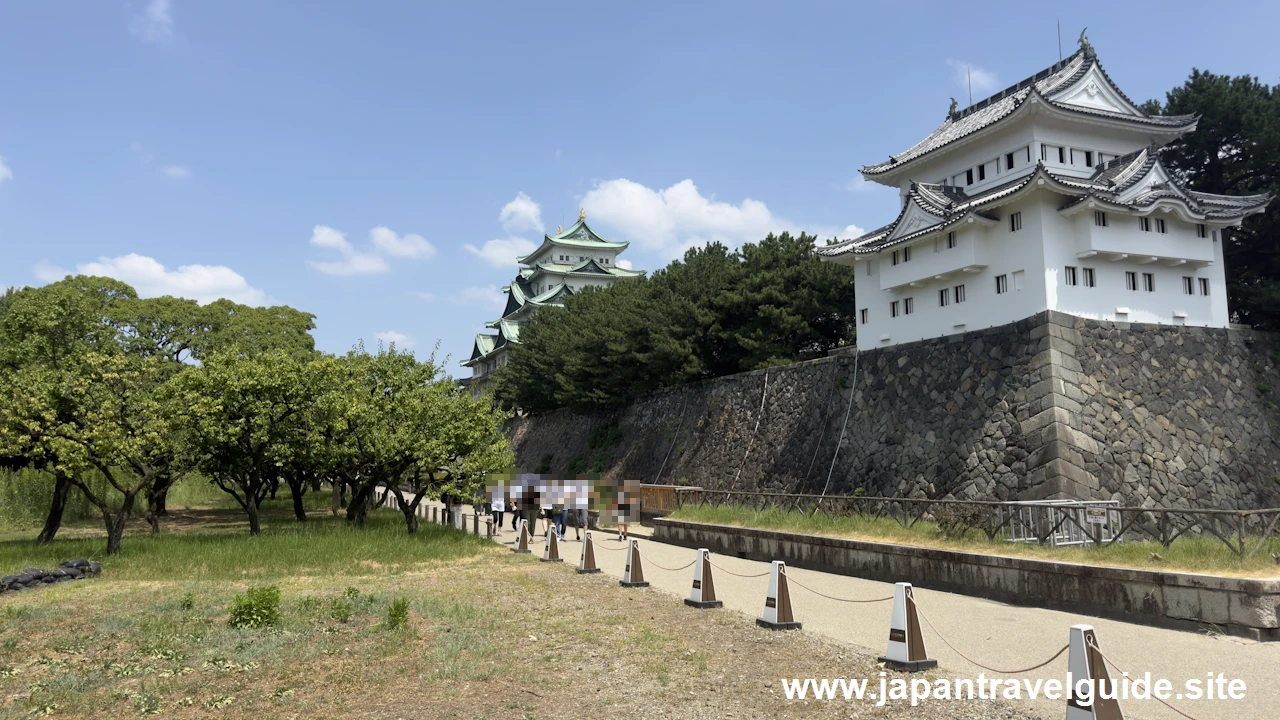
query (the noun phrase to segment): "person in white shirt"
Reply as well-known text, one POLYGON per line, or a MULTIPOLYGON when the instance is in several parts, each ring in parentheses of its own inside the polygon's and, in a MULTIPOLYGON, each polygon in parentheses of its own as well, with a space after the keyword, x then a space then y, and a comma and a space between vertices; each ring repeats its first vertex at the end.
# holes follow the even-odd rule
POLYGON ((589 480, 580 476, 577 480, 573 481, 573 493, 571 506, 574 518, 575 536, 577 540, 581 540, 581 532, 588 527, 588 512, 589 508, 591 484, 589 480))
POLYGON ((501 534, 501 528, 503 524, 503 520, 505 508, 505 483, 492 489, 491 496, 491 512, 494 523, 495 535, 501 534))

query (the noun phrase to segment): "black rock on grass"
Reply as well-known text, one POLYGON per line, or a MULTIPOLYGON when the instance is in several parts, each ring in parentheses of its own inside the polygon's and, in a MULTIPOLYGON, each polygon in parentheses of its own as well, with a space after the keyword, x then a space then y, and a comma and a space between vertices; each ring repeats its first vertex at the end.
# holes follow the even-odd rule
POLYGON ((17 574, 0 577, 0 594, 13 593, 45 584, 78 580, 97 575, 102 571, 100 563, 83 559, 74 559, 63 562, 56 568, 50 571, 37 568, 26 568, 17 574))

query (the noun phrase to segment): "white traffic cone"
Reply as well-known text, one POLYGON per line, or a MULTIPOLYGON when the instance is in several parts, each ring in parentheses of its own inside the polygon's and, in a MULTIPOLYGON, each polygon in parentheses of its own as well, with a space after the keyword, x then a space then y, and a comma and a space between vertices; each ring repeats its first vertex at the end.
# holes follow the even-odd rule
POLYGON ((632 539, 628 550, 626 563, 623 578, 619 583, 625 587, 648 587, 650 583, 645 581, 638 544, 638 540, 632 539))
POLYGON ((757 619, 757 625, 770 629, 781 630, 801 629, 802 623, 795 621, 790 599, 785 565, 784 561, 772 561, 771 570, 763 617, 757 619))
POLYGON ((895 669, 913 672, 936 667, 937 661, 928 657, 912 594, 912 587, 910 583, 896 583, 891 619, 891 627, 886 655, 877 659, 895 669))
POLYGON ((513 549, 513 552, 520 553, 530 553, 529 544, 529 533, 526 519, 521 519, 519 523, 518 537, 516 545, 513 549))
POLYGON ((723 606, 723 602, 716 598, 711 566, 709 560, 709 550, 704 548, 698 550, 690 597, 684 600, 684 604, 701 609, 718 608, 723 606))
POLYGON ((1110 679, 1105 660, 1097 649, 1098 645, 1094 629, 1091 625, 1080 624, 1070 627, 1068 671, 1072 687, 1068 689, 1067 700, 1066 720, 1123 720, 1123 713, 1116 699, 1117 693, 1115 683, 1110 679), (1086 699, 1077 698, 1076 687, 1087 680, 1086 699), (1107 698, 1100 697, 1100 690, 1111 697, 1107 698))
POLYGON ((562 562, 563 560, 559 554, 557 533, 553 529, 545 535, 544 544, 544 552, 541 561, 546 562, 562 562))
POLYGON ((591 531, 586 531, 581 554, 580 563, 576 571, 580 574, 590 574, 602 572, 596 564, 593 539, 591 531))

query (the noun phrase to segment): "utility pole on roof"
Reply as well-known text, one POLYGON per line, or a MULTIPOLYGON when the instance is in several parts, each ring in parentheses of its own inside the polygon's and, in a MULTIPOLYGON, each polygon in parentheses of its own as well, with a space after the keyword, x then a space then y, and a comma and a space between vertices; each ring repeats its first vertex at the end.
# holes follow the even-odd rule
POLYGON ((971 67, 966 67, 968 86, 969 105, 972 106, 973 105, 972 92, 971 67))
POLYGON ((1057 21, 1057 33, 1059 56, 1060 63, 1063 59, 1062 54, 1061 35, 1060 18, 1057 21))

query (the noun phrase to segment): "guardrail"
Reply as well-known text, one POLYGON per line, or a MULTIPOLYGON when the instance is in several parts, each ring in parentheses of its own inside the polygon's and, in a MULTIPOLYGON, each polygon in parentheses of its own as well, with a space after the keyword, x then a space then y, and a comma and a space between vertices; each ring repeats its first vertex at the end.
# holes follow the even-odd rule
POLYGON ((1179 537, 1190 535, 1214 537, 1241 557, 1253 557, 1276 532, 1280 519, 1280 508, 1249 510, 1202 509, 1173 509, 1118 506, 1109 501, 1082 501, 1073 508, 1099 507, 1102 522, 1089 522, 1087 513, 1064 512, 1061 503, 930 499, 773 493, 698 488, 696 493, 674 495, 677 508, 687 503, 712 506, 733 505, 760 510, 777 508, 812 515, 821 513, 837 517, 891 518, 904 527, 911 527, 923 520, 936 522, 945 536, 962 535, 973 529, 980 529, 990 541, 1008 533, 1009 525, 1030 510, 1038 512, 1040 520, 1030 526, 1035 541, 1044 544, 1067 528, 1096 546, 1111 545, 1127 537, 1154 541, 1166 548, 1179 537))

